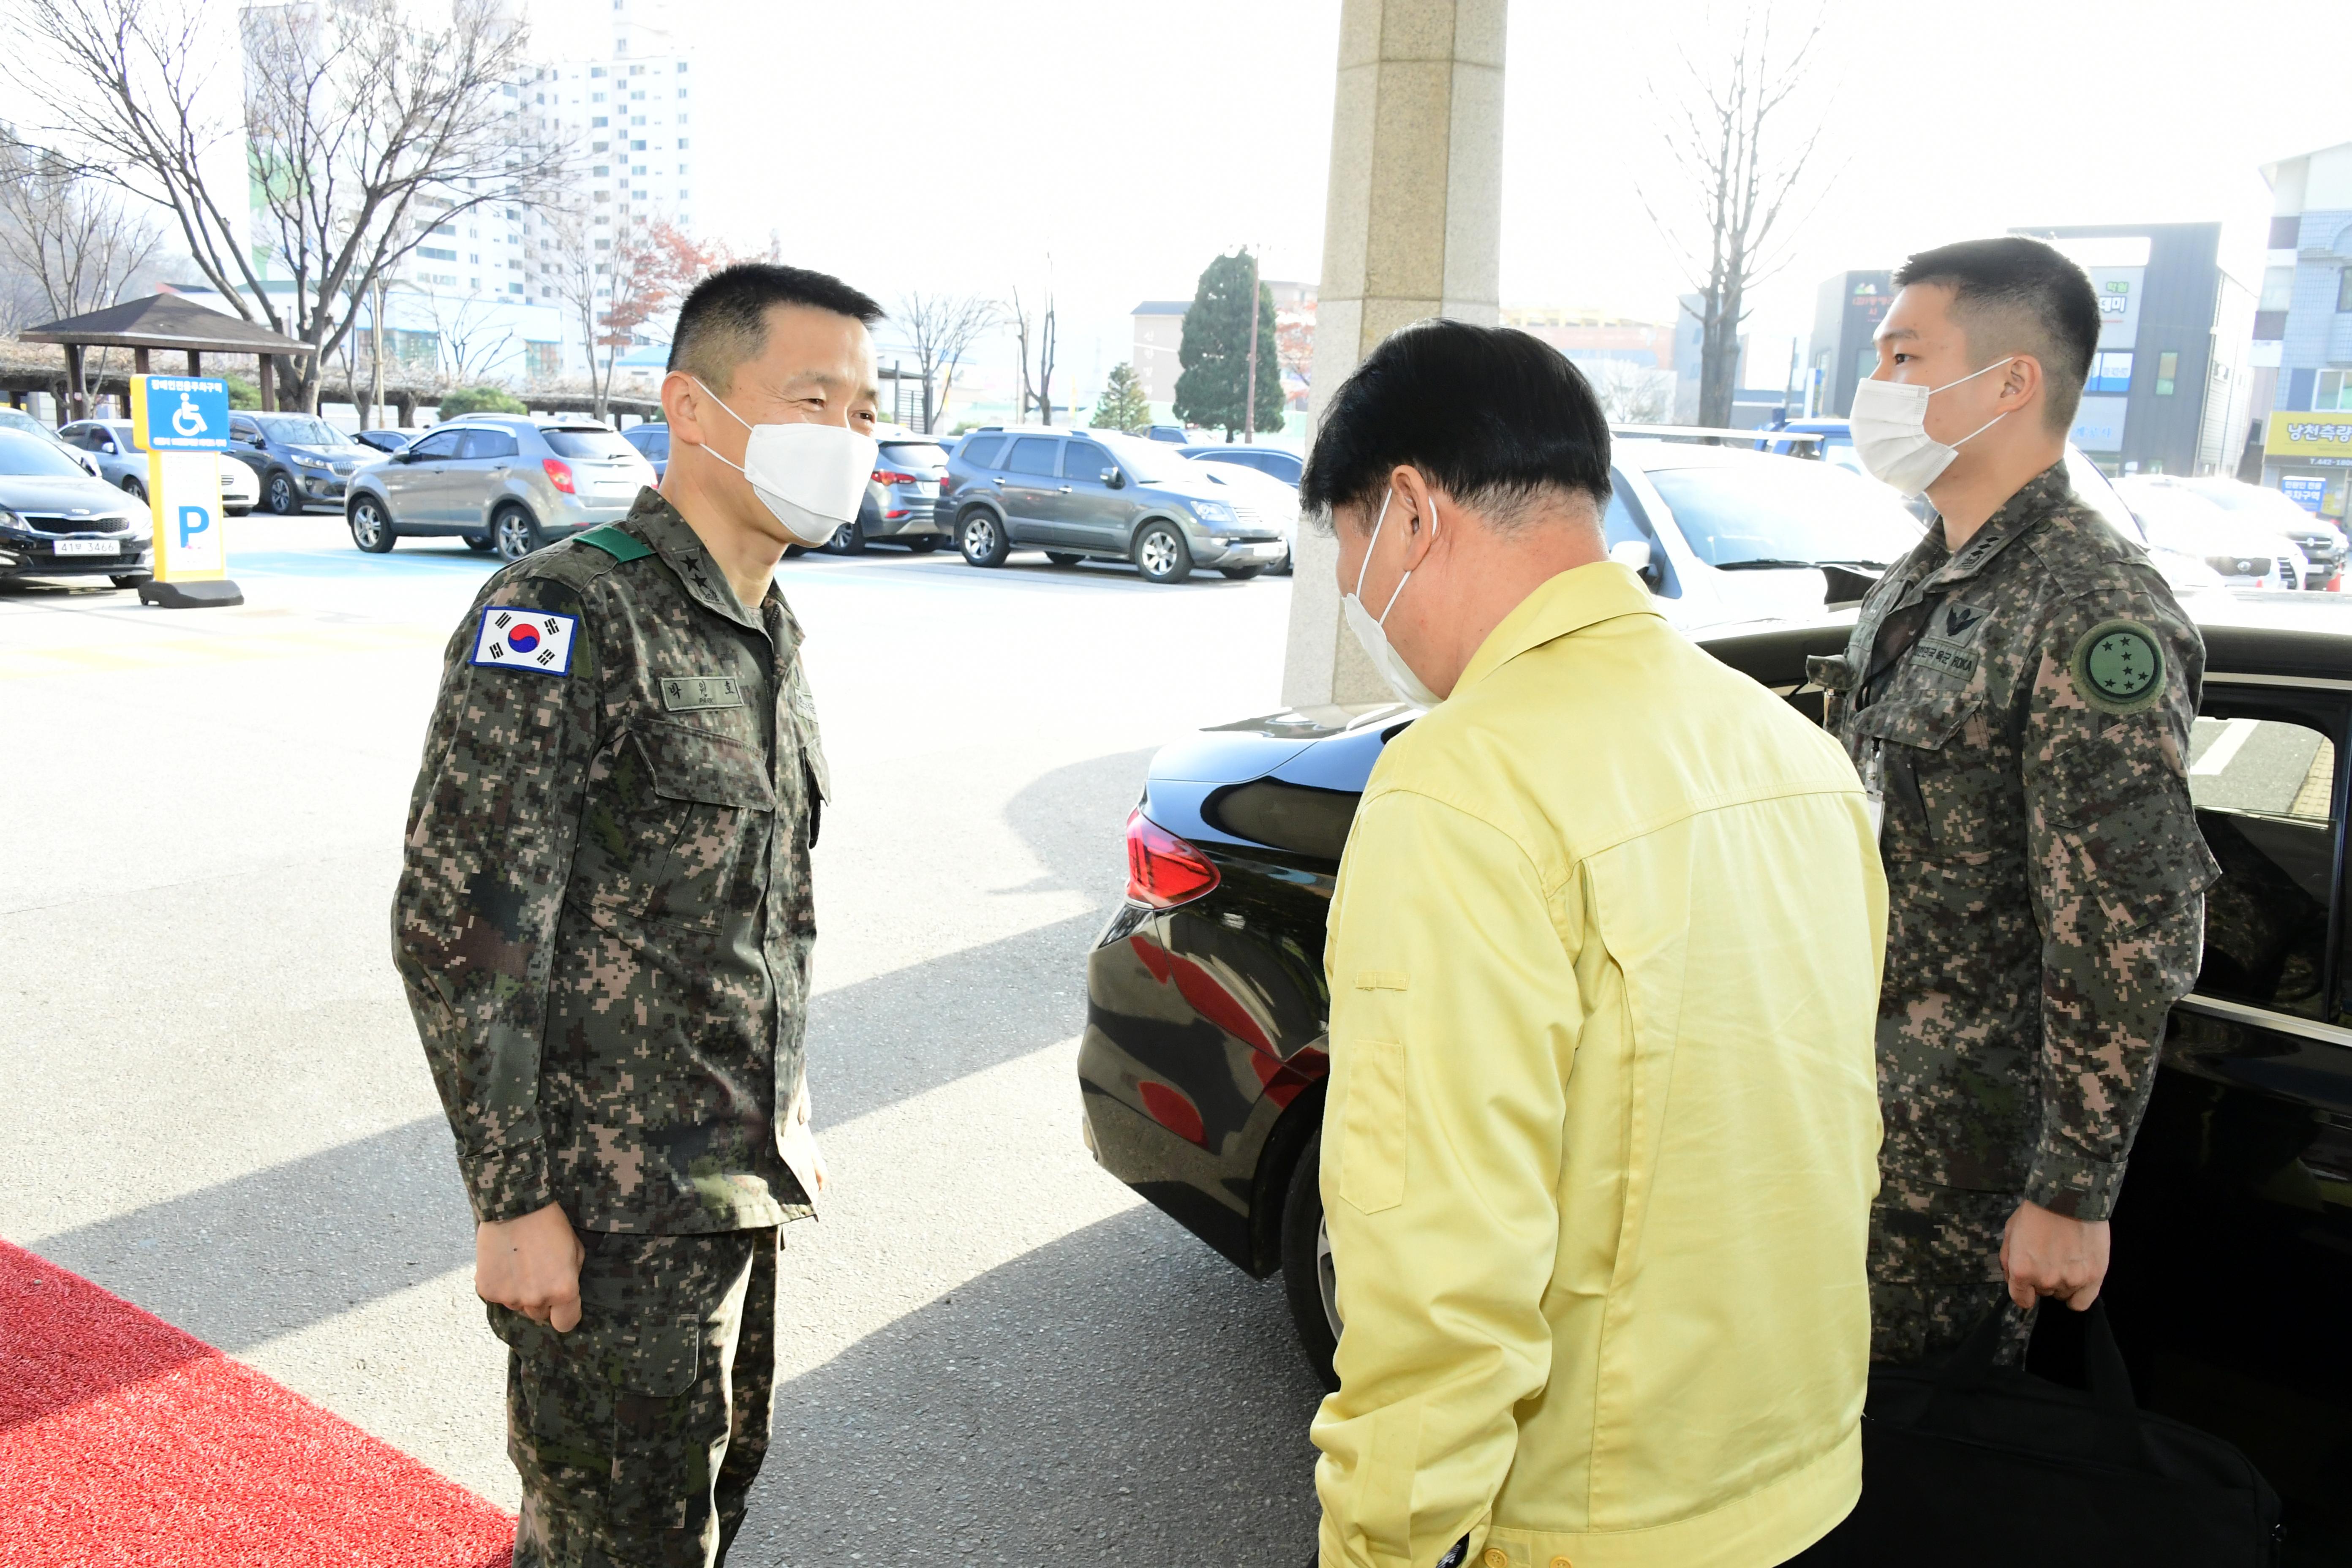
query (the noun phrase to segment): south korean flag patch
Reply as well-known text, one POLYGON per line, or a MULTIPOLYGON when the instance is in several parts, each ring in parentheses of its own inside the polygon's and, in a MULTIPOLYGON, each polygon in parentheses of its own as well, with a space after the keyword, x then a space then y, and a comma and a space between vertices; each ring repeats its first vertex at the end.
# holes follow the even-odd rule
POLYGON ((530 670, 559 677, 569 676, 577 617, 547 612, 493 605, 483 611, 471 663, 477 666, 493 666, 530 670))

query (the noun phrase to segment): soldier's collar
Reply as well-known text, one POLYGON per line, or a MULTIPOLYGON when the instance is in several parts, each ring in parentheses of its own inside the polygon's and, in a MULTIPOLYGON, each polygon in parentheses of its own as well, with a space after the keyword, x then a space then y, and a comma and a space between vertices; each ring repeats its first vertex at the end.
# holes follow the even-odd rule
POLYGON ((743 606, 724 574, 712 562, 701 540, 676 508, 656 491, 645 491, 628 521, 676 573, 689 597, 709 609, 754 632, 769 631, 761 616, 743 606))
MULTIPOLYGON (((2074 500, 2063 459, 2032 478, 2010 497, 1958 552, 1951 552, 1934 574, 1939 584, 1960 581, 1977 574, 2031 528, 2059 508, 2074 500)), ((1940 546, 1942 524, 1940 516, 1929 534, 1940 546)))

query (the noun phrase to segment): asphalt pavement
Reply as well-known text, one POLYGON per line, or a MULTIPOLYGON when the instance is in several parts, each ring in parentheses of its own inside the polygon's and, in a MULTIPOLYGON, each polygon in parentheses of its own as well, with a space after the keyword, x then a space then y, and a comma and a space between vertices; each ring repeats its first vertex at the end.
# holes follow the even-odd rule
MULTIPOLYGON (((1120 567, 1054 568, 1026 554, 999 571, 883 552, 786 562, 837 790, 816 855, 819 929, 811 1064, 816 1118, 838 1187, 821 1219, 788 1230, 776 1437, 735 1563, 1018 1563, 1075 1550, 1099 1563, 1297 1563, 1312 1548, 1312 1384, 1293 1342, 1277 1285, 1248 1279, 1096 1168, 1082 1149, 1074 1068, 1086 950, 1122 885, 1120 830, 1152 747, 1185 730, 1276 708, 1288 586, 1281 578, 1152 587, 1120 567)), ((444 645, 491 562, 435 541, 362 556, 333 517, 229 522, 241 609, 165 612, 106 589, 0 586, 0 720, 17 762, 10 850, 0 880, 0 1234, 97 1281, 260 1369, 508 1509, 518 1494, 502 1447, 502 1353, 470 1292, 470 1227, 440 1111, 389 962, 388 911, 403 816, 444 645)))

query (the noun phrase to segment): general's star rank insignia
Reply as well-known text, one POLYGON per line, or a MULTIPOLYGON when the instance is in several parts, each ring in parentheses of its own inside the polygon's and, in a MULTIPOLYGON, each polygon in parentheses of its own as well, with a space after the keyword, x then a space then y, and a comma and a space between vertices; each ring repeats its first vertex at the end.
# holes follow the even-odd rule
POLYGON ((2160 643, 2149 629, 2131 620, 2113 620, 2093 627, 2077 644, 2069 663, 2074 680, 2085 703, 2097 711, 2116 715, 2137 712, 2156 705, 2164 692, 2164 659, 2160 643))
POLYGON ((568 676, 577 620, 570 616, 509 606, 491 605, 484 609, 470 664, 531 670, 559 677, 568 676))

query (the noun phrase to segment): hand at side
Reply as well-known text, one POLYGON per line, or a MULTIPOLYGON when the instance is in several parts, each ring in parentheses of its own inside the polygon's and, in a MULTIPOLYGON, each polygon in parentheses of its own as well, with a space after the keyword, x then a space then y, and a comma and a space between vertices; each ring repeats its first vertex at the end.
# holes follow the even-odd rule
POLYGON ((2011 1300, 2021 1309, 2030 1309, 2040 1297, 2056 1297, 2075 1311, 2086 1310, 2099 1294, 2110 1258, 2110 1226, 2106 1221, 2080 1221, 2061 1215, 2030 1201, 2021 1201, 2005 1226, 2000 1258, 2011 1300))
POLYGON ((477 1235, 476 1290, 481 1300, 509 1308, 565 1333, 576 1327, 581 1317, 578 1280, 583 1251, 561 1205, 552 1204, 516 1220, 480 1224, 477 1235))

